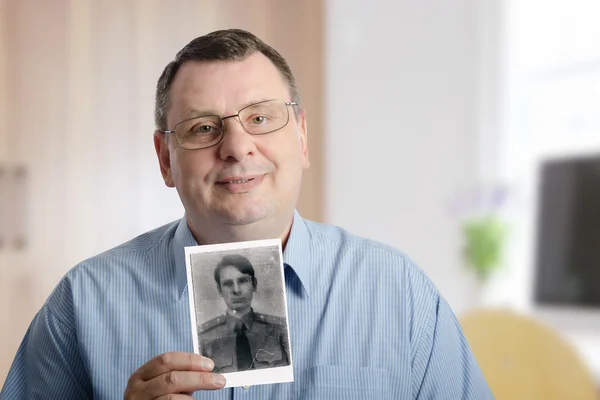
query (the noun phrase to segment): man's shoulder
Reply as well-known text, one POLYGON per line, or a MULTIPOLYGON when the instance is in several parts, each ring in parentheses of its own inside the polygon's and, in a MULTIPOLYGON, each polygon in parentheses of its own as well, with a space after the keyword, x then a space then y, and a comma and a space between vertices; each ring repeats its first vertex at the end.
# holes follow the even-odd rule
POLYGON ((413 284, 432 286, 432 283, 424 271, 410 255, 392 244, 357 234, 347 229, 336 225, 320 223, 304 219, 305 224, 312 239, 312 248, 324 247, 327 251, 320 251, 319 254, 326 254, 328 259, 322 260, 325 264, 329 262, 337 268, 345 269, 347 267, 355 272, 361 270, 365 272, 365 279, 372 277, 372 272, 378 270, 385 270, 388 277, 401 276, 409 277, 413 284))
POLYGON ((88 259, 87 262, 113 257, 119 257, 120 255, 135 252, 144 253, 162 243, 168 243, 174 236, 176 230, 181 220, 176 220, 141 234, 125 242, 88 259))
POLYGON ((166 254, 169 250, 169 244, 180 221, 175 221, 146 232, 135 237, 119 245, 81 261, 71 268, 61 279, 62 284, 70 286, 75 290, 87 290, 90 284, 96 285, 100 282, 106 286, 118 281, 122 283, 123 279, 128 279, 133 275, 146 274, 149 269, 159 266, 159 257, 156 253, 166 254))
POLYGON ((276 316, 257 312, 254 312, 254 320, 265 324, 271 325, 275 325, 279 327, 285 327, 286 323, 286 319, 283 317, 276 316))
POLYGON ((129 265, 137 269, 148 263, 152 264, 157 257, 153 250, 163 253, 169 252, 169 244, 174 235, 180 220, 177 220, 141 234, 129 240, 86 259, 80 262, 68 272, 76 275, 85 271, 86 274, 99 269, 110 268, 115 268, 124 273, 129 265))
POLYGON ((202 334, 207 333, 216 328, 225 324, 227 320, 226 315, 223 315, 216 317, 205 322, 200 325, 199 329, 199 333, 202 334))
MULTIPOLYGON (((68 270, 54 288, 46 300, 45 304, 53 314, 63 321, 72 321, 72 316, 78 309, 72 305, 82 298, 86 298, 86 303, 91 304, 95 302, 104 303, 107 288, 139 281, 135 276, 147 273, 149 265, 157 264, 156 258, 148 250, 160 243, 167 234, 177 226, 177 222, 173 222, 142 234, 126 242, 80 262, 68 270)), ((118 296, 125 291, 110 295, 118 296)))
POLYGON ((321 223, 310 220, 304 219, 306 226, 312 237, 318 237, 318 241, 322 246, 336 247, 345 252, 349 251, 358 253, 384 256, 391 260, 403 262, 412 262, 409 256, 403 251, 391 244, 375 239, 363 236, 343 227, 337 225, 321 223))

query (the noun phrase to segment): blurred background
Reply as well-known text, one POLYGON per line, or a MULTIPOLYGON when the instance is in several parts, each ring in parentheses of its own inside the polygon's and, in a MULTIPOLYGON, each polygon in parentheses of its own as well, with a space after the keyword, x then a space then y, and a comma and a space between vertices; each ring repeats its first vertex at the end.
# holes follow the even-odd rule
MULTIPOLYGON (((600 27, 599 1, 469 0, 303 0, 181 0, 174 2, 154 0, 0 0, 0 387, 27 326, 61 277, 75 264, 150 229, 181 217, 183 210, 175 191, 164 187, 152 143, 155 84, 163 68, 189 40, 213 30, 234 27, 250 30, 284 54, 297 77, 303 104, 308 114, 311 170, 306 174, 298 211, 306 218, 342 226, 357 234, 388 243, 407 253, 431 278, 462 322, 481 311, 504 310, 539 325, 562 345, 593 383, 600 388, 600 27)), ((492 373, 515 375, 514 362, 529 363, 552 350, 531 348, 522 342, 515 355, 488 355, 484 350, 511 336, 511 327, 503 326, 490 333, 479 351, 477 329, 466 331, 497 397, 503 399, 492 373)), ((503 385, 532 388, 533 376, 526 381, 503 385)))

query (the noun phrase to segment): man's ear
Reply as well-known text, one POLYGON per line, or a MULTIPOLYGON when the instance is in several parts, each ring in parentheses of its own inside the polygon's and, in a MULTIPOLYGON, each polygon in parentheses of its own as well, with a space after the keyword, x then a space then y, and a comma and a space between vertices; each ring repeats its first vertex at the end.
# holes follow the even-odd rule
POLYGON ((254 276, 252 279, 253 287, 253 288, 254 293, 257 289, 257 280, 254 276))
POLYGON ((158 130, 155 130, 154 135, 154 144, 159 163, 160 168, 162 176, 166 186, 171 187, 175 187, 172 175, 172 171, 170 163, 170 155, 168 145, 167 134, 164 133, 158 130))
POLYGON ((307 122, 306 117, 306 110, 302 109, 299 117, 299 121, 297 123, 297 127, 301 143, 302 153, 302 166, 305 170, 310 167, 309 155, 308 142, 307 122))

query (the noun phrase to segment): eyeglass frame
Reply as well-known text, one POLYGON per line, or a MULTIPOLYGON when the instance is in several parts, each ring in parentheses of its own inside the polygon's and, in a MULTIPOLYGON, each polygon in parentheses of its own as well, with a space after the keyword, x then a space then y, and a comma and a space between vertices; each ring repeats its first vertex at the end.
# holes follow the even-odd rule
POLYGON ((156 129, 160 132, 167 134, 174 134, 175 137, 179 146, 185 150, 190 150, 190 151, 206 149, 218 145, 223 139, 225 135, 225 120, 236 117, 241 126, 245 132, 251 135, 258 136, 275 132, 284 128, 289 124, 289 110, 287 110, 287 106, 298 106, 298 102, 294 101, 289 102, 279 99, 267 99, 246 106, 240 109, 237 114, 221 117, 220 115, 212 114, 197 116, 185 119, 175 124, 172 130, 166 130, 156 129), (240 113, 246 109, 263 103, 269 102, 272 101, 280 101, 286 105, 286 109, 288 113, 288 117, 286 123, 281 127, 271 131, 260 133, 252 133, 247 130, 240 118, 240 113), (196 119, 207 117, 216 117, 220 118, 223 131, 218 141, 209 146, 196 148, 188 148, 184 147, 176 133, 177 126, 185 122, 196 119))

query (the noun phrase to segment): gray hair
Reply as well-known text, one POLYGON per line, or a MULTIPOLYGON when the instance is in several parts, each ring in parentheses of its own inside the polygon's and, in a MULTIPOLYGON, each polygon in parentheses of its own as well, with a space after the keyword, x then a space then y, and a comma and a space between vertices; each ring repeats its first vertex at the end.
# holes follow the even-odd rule
MULTIPOLYGON (((279 71, 289 88, 291 101, 300 103, 300 96, 296 84, 295 78, 287 62, 278 52, 251 33, 240 29, 228 29, 215 31, 194 39, 178 52, 174 60, 169 63, 162 72, 157 84, 155 103, 155 123, 157 128, 161 130, 167 130, 167 114, 170 103, 170 90, 177 71, 185 61, 240 61, 257 52, 261 53, 267 57, 279 71)), ((294 106, 296 117, 300 115, 299 107, 294 106)))

